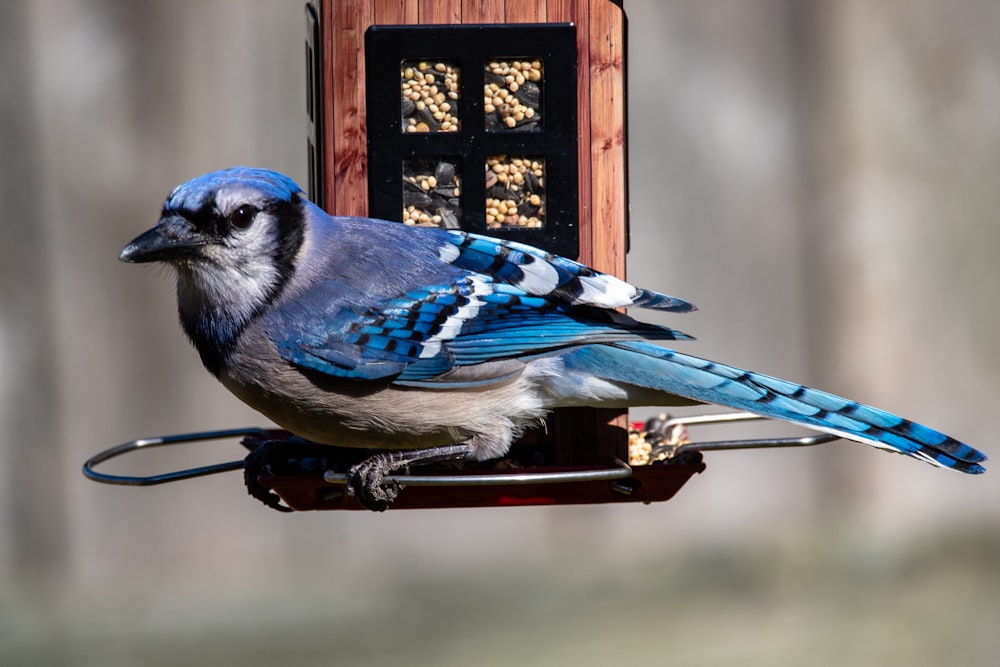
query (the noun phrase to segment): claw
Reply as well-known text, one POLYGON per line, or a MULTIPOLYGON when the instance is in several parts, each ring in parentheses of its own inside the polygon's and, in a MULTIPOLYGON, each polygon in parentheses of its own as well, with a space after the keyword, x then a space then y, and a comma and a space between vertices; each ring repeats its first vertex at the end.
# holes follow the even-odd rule
POLYGON ((453 445, 419 450, 391 451, 378 453, 350 468, 348 472, 348 494, 356 496, 363 506, 373 511, 381 512, 386 510, 404 487, 395 481, 386 483, 385 478, 389 473, 412 465, 468 459, 474 453, 474 447, 467 443, 453 445))
POLYGON ((394 470, 393 457, 388 453, 379 453, 351 467, 348 473, 348 494, 356 496, 363 506, 370 510, 378 512, 385 511, 398 495, 402 488, 397 482, 386 483, 384 477, 394 470))

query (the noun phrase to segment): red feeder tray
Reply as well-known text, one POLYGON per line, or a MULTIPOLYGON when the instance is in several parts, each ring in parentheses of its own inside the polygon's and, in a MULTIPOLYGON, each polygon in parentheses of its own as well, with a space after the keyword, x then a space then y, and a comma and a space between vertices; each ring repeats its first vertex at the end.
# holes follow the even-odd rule
MULTIPOLYGON (((505 468, 470 475, 460 471, 446 470, 434 475, 398 475, 388 478, 405 487, 392 505, 392 509, 414 509, 476 507, 496 507, 665 501, 673 497, 692 476, 705 470, 706 466, 699 458, 698 462, 661 464, 633 467, 625 465, 601 469, 577 467, 505 468)), ((346 493, 346 475, 328 473, 322 476, 314 475, 258 476, 259 483, 275 493, 293 510, 365 509, 355 497, 346 493)))

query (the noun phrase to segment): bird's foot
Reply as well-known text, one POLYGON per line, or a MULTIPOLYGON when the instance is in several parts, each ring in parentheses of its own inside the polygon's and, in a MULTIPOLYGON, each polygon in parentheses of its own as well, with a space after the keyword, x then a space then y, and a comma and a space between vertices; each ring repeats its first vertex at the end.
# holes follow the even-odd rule
POLYGON ((344 467, 348 461, 357 461, 356 450, 348 450, 311 442, 293 436, 276 439, 249 437, 242 442, 250 451, 244 462, 244 479, 249 494, 269 507, 282 512, 293 512, 272 489, 261 483, 260 478, 289 475, 320 474, 326 470, 344 467))
POLYGON ((384 512, 396 498, 403 487, 395 480, 387 482, 385 478, 389 473, 413 465, 468 459, 474 450, 471 444, 458 444, 427 449, 380 452, 350 468, 348 472, 348 494, 356 496, 363 506, 373 511, 384 512))
POLYGON ((385 483, 385 475, 395 469, 392 453, 379 453, 351 467, 348 474, 348 494, 356 496, 363 506, 370 510, 379 512, 385 511, 398 495, 401 487, 397 482, 385 483))
POLYGON ((289 512, 294 511, 282 503, 281 498, 270 489, 259 482, 259 476, 273 474, 272 464, 275 456, 281 453, 282 443, 272 440, 263 440, 254 444, 254 445, 244 462, 244 480, 249 495, 271 508, 281 512, 289 512))

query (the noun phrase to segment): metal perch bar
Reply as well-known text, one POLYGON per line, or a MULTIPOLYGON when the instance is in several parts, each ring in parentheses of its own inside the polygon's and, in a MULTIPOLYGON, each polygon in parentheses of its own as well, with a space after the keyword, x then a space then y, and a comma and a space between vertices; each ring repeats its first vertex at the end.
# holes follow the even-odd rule
MULTIPOLYGON (((423 476, 407 475, 384 476, 385 481, 408 486, 492 486, 603 481, 622 479, 632 476, 632 468, 624 462, 616 459, 614 468, 561 472, 510 474, 452 475, 423 476)), ((329 483, 345 485, 349 482, 348 475, 328 470, 324 475, 324 480, 329 483)))

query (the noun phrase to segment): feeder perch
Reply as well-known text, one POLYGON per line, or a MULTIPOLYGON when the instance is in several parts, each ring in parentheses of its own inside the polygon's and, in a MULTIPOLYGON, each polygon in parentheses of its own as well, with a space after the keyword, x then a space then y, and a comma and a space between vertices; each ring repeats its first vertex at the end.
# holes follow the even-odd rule
MULTIPOLYGON (((404 487, 391 508, 407 509, 655 502, 671 499, 693 475, 705 471, 702 452, 724 450, 811 446, 838 439, 828 434, 801 437, 695 441, 688 436, 688 428, 763 419, 751 413, 739 412, 672 418, 662 415, 630 428, 634 438, 644 441, 646 462, 637 465, 618 459, 601 466, 553 466, 547 458, 553 451, 542 443, 518 443, 504 461, 455 468, 451 466, 423 466, 418 470, 386 477, 386 482, 404 487)), ((251 494, 273 508, 285 511, 364 509, 358 500, 346 492, 347 469, 372 452, 310 443, 278 429, 250 428, 136 439, 95 455, 83 465, 84 476, 102 483, 133 486, 151 486, 242 469, 251 494), (224 440, 238 440, 251 454, 245 459, 148 476, 117 475, 97 471, 97 467, 114 458, 152 448, 224 440)))

